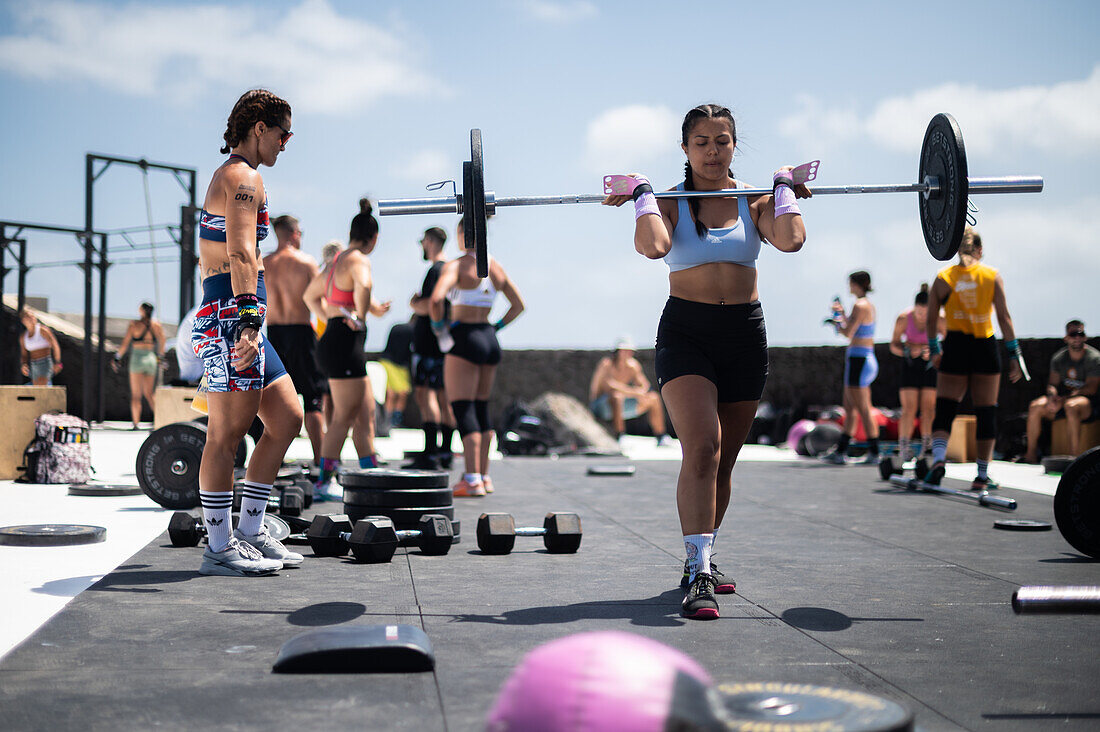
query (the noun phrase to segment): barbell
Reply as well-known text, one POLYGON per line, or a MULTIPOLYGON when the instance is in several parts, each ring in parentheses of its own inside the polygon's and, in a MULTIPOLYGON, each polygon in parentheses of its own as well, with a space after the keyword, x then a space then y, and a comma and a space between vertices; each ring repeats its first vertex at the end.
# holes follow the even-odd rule
MULTIPOLYGON (((920 156, 917 182, 905 184, 862 184, 809 187, 813 195, 885 193, 917 193, 923 234, 927 248, 934 258, 943 261, 953 258, 959 249, 967 219, 969 194, 1037 193, 1043 190, 1043 178, 1038 176, 970 177, 960 127, 951 114, 941 113, 933 117, 926 130, 920 156)), ((481 131, 475 128, 470 131, 471 159, 463 162, 462 193, 441 197, 378 200, 379 215, 464 214, 464 234, 466 247, 476 251, 478 277, 488 276, 487 217, 502 207, 602 203, 608 194, 581 194, 499 197, 484 188, 484 164, 481 131)), ((772 188, 743 188, 706 191, 670 191, 655 193, 656 198, 696 198, 758 196, 772 193, 772 188)), ((444 184, 432 184, 429 189, 439 188, 444 184)))

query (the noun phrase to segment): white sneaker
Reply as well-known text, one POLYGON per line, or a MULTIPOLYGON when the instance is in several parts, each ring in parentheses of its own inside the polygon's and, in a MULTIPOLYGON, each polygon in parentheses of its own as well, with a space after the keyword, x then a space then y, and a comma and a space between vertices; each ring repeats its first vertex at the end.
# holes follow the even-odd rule
POLYGON ((229 576, 260 576, 272 574, 282 568, 282 561, 265 558, 261 552, 250 544, 240 541, 232 535, 225 551, 213 552, 209 547, 204 551, 202 564, 199 570, 199 574, 229 576))
POLYGON ((290 551, 280 542, 272 538, 267 525, 262 525, 259 534, 248 536, 241 534, 238 529, 234 529, 232 536, 241 542, 246 543, 257 550, 267 559, 280 561, 283 568, 299 567, 304 559, 303 555, 290 551))
POLYGON ((666 434, 657 439, 657 447, 667 447, 673 445, 673 439, 668 435, 666 434))

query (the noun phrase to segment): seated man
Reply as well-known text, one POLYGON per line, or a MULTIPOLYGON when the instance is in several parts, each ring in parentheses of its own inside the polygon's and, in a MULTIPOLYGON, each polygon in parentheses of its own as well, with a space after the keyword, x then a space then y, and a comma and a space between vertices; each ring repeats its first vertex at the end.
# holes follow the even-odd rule
POLYGON ((650 426, 660 446, 671 444, 666 432, 663 405, 657 392, 651 390, 640 364, 634 356, 635 348, 631 340, 625 337, 618 339, 612 356, 601 359, 594 373, 590 386, 590 409, 597 418, 604 421, 611 421, 617 438, 621 438, 625 431, 625 420, 647 413, 650 426))
POLYGON ((1038 442, 1043 420, 1053 420, 1065 416, 1070 453, 1075 456, 1080 452, 1079 439, 1080 423, 1100 418, 1100 396, 1096 393, 1100 382, 1100 351, 1087 344, 1084 324, 1078 320, 1071 320, 1066 325, 1065 346, 1057 351, 1051 359, 1049 379, 1046 394, 1031 402, 1027 422, 1027 452, 1022 460, 1033 463, 1038 461, 1038 442))

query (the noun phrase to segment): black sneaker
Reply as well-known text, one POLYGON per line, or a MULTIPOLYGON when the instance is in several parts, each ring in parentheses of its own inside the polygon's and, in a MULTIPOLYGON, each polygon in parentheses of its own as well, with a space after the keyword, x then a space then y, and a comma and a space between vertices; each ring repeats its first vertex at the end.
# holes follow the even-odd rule
POLYGON ((736 590, 735 580, 726 577, 713 562, 710 565, 710 575, 714 578, 715 586, 715 592, 718 594, 733 594, 736 590))
POLYGON ((720 616, 718 606, 715 596, 715 578, 709 574, 700 572, 696 576, 694 581, 690 585, 682 603, 682 615, 687 618, 694 619, 716 619, 720 616))
POLYGON ((923 478, 923 482, 927 483, 931 485, 939 486, 946 472, 946 466, 944 462, 937 462, 932 464, 926 475, 923 478))
POLYGON ((975 477, 970 488, 973 491, 982 491, 995 490, 999 488, 1000 485, 988 478, 975 477))
POLYGON ((435 453, 422 452, 417 454, 411 460, 401 465, 402 469, 429 470, 441 470, 441 465, 435 453))

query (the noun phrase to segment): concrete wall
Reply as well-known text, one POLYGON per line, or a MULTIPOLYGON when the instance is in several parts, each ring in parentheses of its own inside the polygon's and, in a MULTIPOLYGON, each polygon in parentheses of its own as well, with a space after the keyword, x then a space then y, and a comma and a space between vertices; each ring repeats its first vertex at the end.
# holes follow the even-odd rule
MULTIPOLYGON (((494 419, 514 400, 532 400, 546 391, 562 392, 587 402, 589 381, 597 363, 608 351, 574 350, 532 350, 506 350, 497 377, 491 407, 494 419)), ((815 347, 777 347, 770 350, 771 369, 763 399, 777 406, 794 408, 796 419, 800 412, 815 405, 839 404, 842 399, 842 378, 844 349, 841 345, 815 347)), ((1026 411, 1028 402, 1045 391, 1050 356, 1064 344, 1060 338, 1020 340, 1033 377, 1033 382, 1014 385, 1003 379, 1000 397, 1001 417, 1026 411)), ((55 382, 67 386, 70 413, 79 414, 83 396, 81 386, 82 340, 59 333, 65 369, 55 382)), ((24 383, 19 371, 18 338, 20 327, 11 308, 4 307, 0 322, 4 345, 0 359, 0 383, 12 384, 24 383)), ((895 408, 899 406, 897 392, 900 360, 890 354, 885 343, 875 347, 881 373, 871 389, 875 406, 895 408)), ((128 420, 129 387, 126 373, 115 374, 108 369, 106 387, 107 420, 128 420)), ((649 349, 637 353, 649 379, 655 383, 653 367, 654 351, 649 349)), ((411 399, 407 421, 414 426, 420 423, 411 399)), ((170 352, 168 380, 175 376, 174 358, 170 352)), ((116 348, 109 344, 108 355, 112 358, 116 348)), ((1091 345, 1100 346, 1100 340, 1094 338, 1091 345)))

